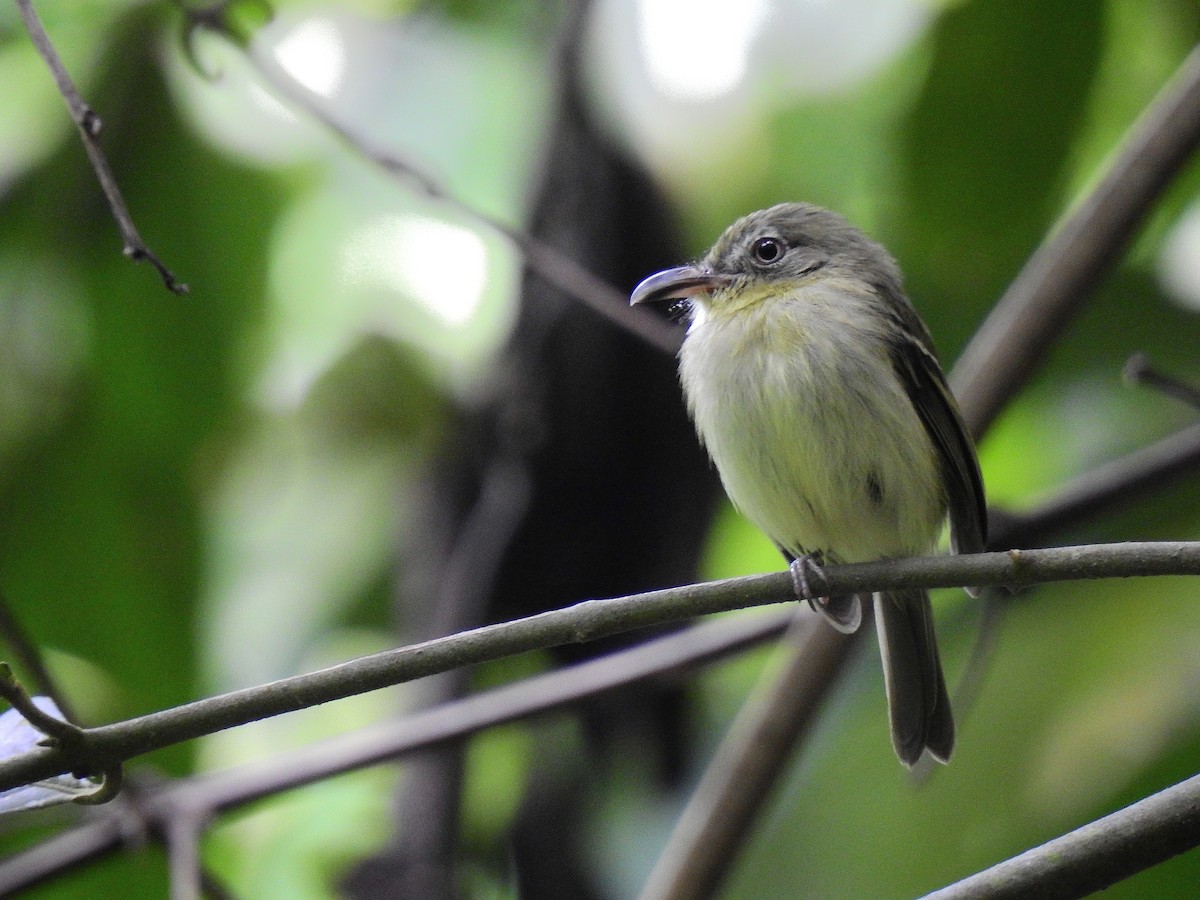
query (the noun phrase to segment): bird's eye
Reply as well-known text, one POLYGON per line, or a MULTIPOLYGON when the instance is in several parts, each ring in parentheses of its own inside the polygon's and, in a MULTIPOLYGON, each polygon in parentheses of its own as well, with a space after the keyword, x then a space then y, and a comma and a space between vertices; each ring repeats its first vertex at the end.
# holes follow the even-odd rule
POLYGON ((784 255, 786 247, 781 239, 773 237, 763 237, 754 241, 750 248, 751 257, 759 264, 770 265, 780 261, 784 255))

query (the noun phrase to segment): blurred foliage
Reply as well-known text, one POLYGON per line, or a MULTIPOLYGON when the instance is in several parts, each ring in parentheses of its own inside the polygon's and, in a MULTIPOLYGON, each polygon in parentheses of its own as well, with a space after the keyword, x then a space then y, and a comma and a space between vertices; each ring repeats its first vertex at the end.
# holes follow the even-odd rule
MULTIPOLYGON (((0 147, 0 586, 88 722, 109 721, 391 645, 389 586, 414 480, 442 432, 448 402, 477 392, 510 322, 519 260, 497 236, 379 172, 300 114, 278 106, 239 50, 199 34, 194 70, 179 42, 181 15, 172 3, 42 2, 37 6, 68 67, 105 123, 103 142, 144 239, 192 289, 185 299, 166 294, 150 268, 129 263, 63 107, 10 5, 0 7, 0 83, 0 147), (434 285, 382 265, 399 221, 442 221, 434 285), (487 281, 458 313, 437 306, 438 288, 465 284, 470 253, 482 258, 487 281)), ((1200 36, 1200 7, 1183 0, 1041 3, 982 1, 923 5, 924 26, 910 44, 838 90, 788 90, 770 66, 741 101, 741 147, 692 182, 667 179, 697 253, 737 214, 784 199, 809 199, 843 210, 892 248, 947 360, 953 358, 1033 247, 1096 177, 1117 140, 1200 36)), ((728 885, 726 896, 910 896, 951 881, 1180 779, 1200 769, 1200 605, 1191 580, 1056 585, 1014 602, 977 703, 964 711, 957 758, 918 787, 898 767, 887 743, 880 668, 866 653, 843 684, 728 885)), ((552 20, 537 3, 279 2, 273 22, 237 19, 275 47, 305 22, 325 23, 344 37, 345 83, 329 108, 361 133, 413 158, 471 206, 520 222, 550 110, 552 20)), ((1200 187, 1200 166, 1191 164, 1032 384, 1001 418, 980 449, 992 500, 1028 509, 1065 479, 1184 425, 1195 414, 1119 380, 1123 360, 1140 350, 1175 374, 1200 382, 1200 321, 1162 292, 1155 272, 1160 244, 1200 187)), ((240 896, 327 897, 338 871, 386 838, 390 774, 372 770, 263 802, 219 825, 205 845, 209 862, 240 896)), ((497 845, 535 754, 579 739, 567 724, 552 721, 497 730, 471 748, 465 826, 479 896, 504 896, 497 845)), ((632 894, 668 832, 679 798, 657 796, 634 760, 599 775, 589 800, 596 866, 616 895, 632 894)), ((232 765, 372 722, 407 700, 401 689, 156 753, 149 763, 171 773, 232 765)), ((1194 478, 1102 521, 1085 524, 1062 540, 1200 537, 1200 488, 1194 478)), ((166 874, 160 851, 149 848, 84 869, 39 890, 37 896, 163 896, 166 874)), ((718 667, 697 682, 699 748, 710 749, 771 654, 763 650, 718 667)), ((728 510, 718 521, 707 558, 712 576, 777 568, 766 541, 728 510)), ((1114 888, 1112 896, 1191 896, 1200 871, 1194 852, 1114 888)), ((950 675, 960 671, 976 628, 976 605, 949 591, 940 597, 950 675)), ((6 849, 29 844, 49 826, 7 822, 6 849)), ((484 670, 494 681, 528 672, 521 662, 484 670)))

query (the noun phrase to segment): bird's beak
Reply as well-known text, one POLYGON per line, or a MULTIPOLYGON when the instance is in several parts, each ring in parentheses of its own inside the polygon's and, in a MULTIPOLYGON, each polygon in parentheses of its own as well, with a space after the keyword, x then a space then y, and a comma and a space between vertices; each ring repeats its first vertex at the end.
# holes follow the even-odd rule
POLYGON ((644 280, 635 288, 630 297, 630 305, 688 298, 700 294, 710 292, 732 282, 732 277, 716 273, 705 267, 697 265, 688 265, 663 271, 650 276, 644 280))

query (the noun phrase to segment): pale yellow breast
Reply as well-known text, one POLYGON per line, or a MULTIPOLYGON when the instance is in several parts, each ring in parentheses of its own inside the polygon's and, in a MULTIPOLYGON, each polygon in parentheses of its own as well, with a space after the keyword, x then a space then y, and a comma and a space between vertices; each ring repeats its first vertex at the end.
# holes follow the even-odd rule
POLYGON ((708 310, 696 318, 680 353, 681 378, 692 416, 733 503, 771 539, 794 554, 821 551, 832 559, 850 562, 927 552, 936 542, 946 506, 931 442, 897 379, 864 295, 847 292, 842 283, 826 283, 795 291, 790 300, 758 302, 726 315, 708 310))

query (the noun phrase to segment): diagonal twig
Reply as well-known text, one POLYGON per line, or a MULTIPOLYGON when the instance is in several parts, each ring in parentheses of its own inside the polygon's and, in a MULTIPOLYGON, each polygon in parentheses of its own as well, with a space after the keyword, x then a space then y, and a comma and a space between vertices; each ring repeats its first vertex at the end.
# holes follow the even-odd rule
POLYGON ((1155 368, 1146 355, 1139 353, 1130 357, 1125 366, 1124 373, 1126 379, 1135 384, 1143 384, 1154 388, 1163 394, 1186 404, 1195 410, 1200 410, 1200 388, 1155 368))
POLYGON ((1033 375, 1044 356, 1091 290, 1132 239, 1142 218, 1200 143, 1200 47, 1194 48, 1171 80, 1129 130, 1111 167, 1095 188, 1032 255, 963 352, 950 378, 965 420, 973 434, 981 435, 1010 397, 1033 375))
POLYGON ((76 88, 33 7, 31 0, 15 0, 21 17, 35 47, 46 63, 78 129, 85 150, 118 226, 124 245, 123 254, 135 262, 145 261, 156 269, 166 287, 177 295, 187 294, 188 289, 147 245, 141 237, 129 212, 107 159, 98 141, 103 122, 92 108, 84 101, 76 88))
POLYGON ((14 612, 6 594, 0 589, 0 633, 17 662, 31 676, 35 692, 48 697, 53 701, 67 721, 78 721, 67 699, 48 669, 40 649, 21 624, 14 612))
POLYGON ((174 815, 164 824, 163 836, 167 851, 171 900, 197 900, 201 897, 202 869, 200 862, 199 845, 203 828, 202 817, 176 809, 174 815))
POLYGON ((1021 900, 1028 898, 1077 898, 1097 892, 1133 874, 1158 864, 1200 844, 1200 776, 1196 776, 974 875, 927 895, 928 900, 1021 900))
POLYGON ((86 737, 84 730, 69 722, 49 714, 36 705, 30 695, 15 677, 7 663, 0 662, 0 695, 33 727, 62 746, 73 749, 85 749, 86 737))
MULTIPOLYGON (((677 328, 658 316, 629 306, 626 293, 616 288, 552 246, 528 233, 457 198, 436 179, 411 160, 375 144, 343 123, 322 104, 319 97, 298 82, 267 53, 251 46, 244 48, 247 58, 269 85, 292 105, 304 111, 363 158, 389 174, 404 179, 421 192, 504 237, 521 253, 528 268, 571 297, 579 301, 610 322, 658 349, 673 354, 678 350, 682 338, 677 328)), ((222 18, 193 19, 195 27, 206 27, 244 47, 227 29, 222 18)))
POLYGON ((783 668, 768 681, 760 681, 741 709, 696 788, 640 894, 640 900, 667 900, 671 898, 713 896, 727 870, 727 864, 744 841, 746 825, 768 798, 775 779, 762 777, 762 769, 770 769, 778 758, 790 756, 820 710, 825 695, 803 694, 801 703, 778 705, 772 697, 778 686, 795 684, 801 676, 819 675, 832 681, 847 661, 850 648, 858 643, 850 636, 834 632, 822 641, 810 641, 811 632, 824 629, 822 623, 808 616, 798 616, 779 644, 784 651, 783 668))
POLYGON ((1095 468, 1067 482, 1048 500, 1027 513, 1010 513, 998 518, 992 540, 992 546, 1038 546, 1052 540, 1054 536, 1140 498, 1197 470, 1200 466, 1200 424, 1192 424, 1155 442, 1095 468))

